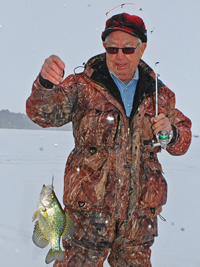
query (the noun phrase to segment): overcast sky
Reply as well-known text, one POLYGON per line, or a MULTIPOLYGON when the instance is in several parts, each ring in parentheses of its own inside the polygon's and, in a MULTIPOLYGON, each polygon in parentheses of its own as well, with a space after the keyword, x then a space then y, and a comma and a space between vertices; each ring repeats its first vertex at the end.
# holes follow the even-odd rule
POLYGON ((25 103, 31 91, 32 84, 38 74, 45 59, 52 54, 56 54, 65 62, 66 66, 65 72, 66 76, 72 73, 75 67, 81 65, 91 57, 104 51, 101 42, 101 33, 105 26, 106 19, 115 14, 125 12, 132 14, 140 15, 146 23, 148 34, 148 46, 143 58, 148 64, 154 68, 154 56, 151 35, 149 32, 150 28, 145 15, 146 14, 150 23, 155 43, 156 53, 156 59, 160 62, 158 66, 158 72, 162 81, 176 94, 177 106, 184 114, 191 118, 193 125, 193 133, 196 134, 200 133, 200 128, 199 115, 200 111, 199 102, 199 94, 200 76, 198 72, 199 66, 200 54, 199 50, 200 44, 200 36, 199 32, 200 24, 199 14, 200 8, 200 0, 183 1, 179 0, 137 0, 132 2, 138 6, 126 5, 123 9, 119 8, 112 11, 107 18, 105 13, 123 2, 116 0, 14 0, 0 0, 0 110, 4 109, 8 109, 12 112, 18 112, 25 113, 25 103), (140 6, 145 12, 139 11, 140 6))

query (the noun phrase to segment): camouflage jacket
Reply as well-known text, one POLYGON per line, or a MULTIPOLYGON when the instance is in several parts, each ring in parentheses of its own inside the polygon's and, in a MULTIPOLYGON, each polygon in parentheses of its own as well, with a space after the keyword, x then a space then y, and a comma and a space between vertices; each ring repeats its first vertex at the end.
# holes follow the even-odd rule
MULTIPOLYGON (((153 70, 141 60, 139 66, 139 78, 134 99, 133 107, 130 118, 126 117, 124 106, 118 89, 110 76, 106 65, 105 54, 101 54, 90 59, 82 73, 70 75, 58 86, 40 85, 44 83, 39 75, 33 85, 32 92, 27 102, 27 114, 32 121, 43 127, 58 127, 72 121, 75 147, 70 154, 66 165, 64 181, 64 192, 63 201, 66 207, 69 206, 74 208, 100 212, 111 215, 118 219, 149 217, 153 217, 161 212, 162 206, 166 203, 167 195, 167 185, 162 173, 162 169, 157 157, 157 152, 161 152, 159 147, 153 148, 147 141, 153 139, 152 126, 150 120, 155 114, 155 82, 153 70)), ((167 146, 167 151, 173 155, 183 155, 189 147, 191 140, 191 122, 175 106, 175 94, 159 81, 159 113, 164 113, 169 119, 173 126, 174 136, 172 141, 167 146)))

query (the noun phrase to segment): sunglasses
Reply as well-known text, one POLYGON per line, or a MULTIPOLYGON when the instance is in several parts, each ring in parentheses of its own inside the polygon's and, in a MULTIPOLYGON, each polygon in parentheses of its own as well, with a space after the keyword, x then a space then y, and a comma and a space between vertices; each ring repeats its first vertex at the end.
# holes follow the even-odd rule
POLYGON ((115 47, 105 47, 105 48, 107 52, 107 53, 112 54, 117 54, 120 48, 121 49, 123 50, 121 51, 125 54, 133 54, 138 46, 141 44, 139 43, 135 48, 133 47, 127 47, 121 48, 115 47))

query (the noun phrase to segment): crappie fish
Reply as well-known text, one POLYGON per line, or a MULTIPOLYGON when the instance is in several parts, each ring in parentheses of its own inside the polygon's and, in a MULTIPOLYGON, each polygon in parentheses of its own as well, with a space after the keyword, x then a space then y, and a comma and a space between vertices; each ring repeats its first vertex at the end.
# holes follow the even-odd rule
POLYGON ((34 229, 32 239, 35 245, 41 248, 46 247, 50 241, 51 247, 48 253, 45 261, 47 264, 55 260, 64 262, 64 256, 60 246, 60 239, 61 237, 66 240, 70 238, 73 234, 75 230, 75 226, 74 226, 72 221, 68 214, 64 212, 55 194, 53 184, 47 186, 43 185, 38 203, 38 207, 37 211, 33 214, 33 221, 37 219, 34 229))

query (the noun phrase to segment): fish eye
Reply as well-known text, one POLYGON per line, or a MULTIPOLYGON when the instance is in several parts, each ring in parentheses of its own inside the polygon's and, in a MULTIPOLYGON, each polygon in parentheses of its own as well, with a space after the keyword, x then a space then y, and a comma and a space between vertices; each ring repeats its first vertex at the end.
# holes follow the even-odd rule
POLYGON ((52 198, 55 196, 51 193, 50 196, 52 198))

